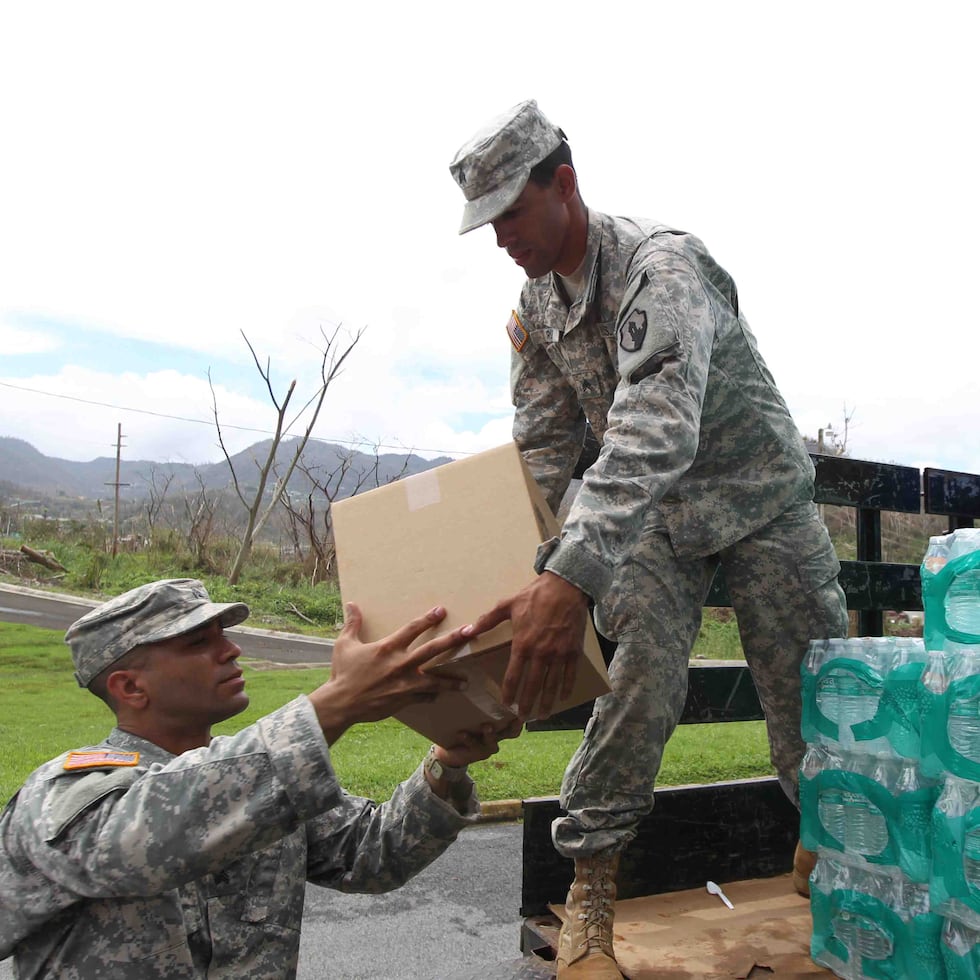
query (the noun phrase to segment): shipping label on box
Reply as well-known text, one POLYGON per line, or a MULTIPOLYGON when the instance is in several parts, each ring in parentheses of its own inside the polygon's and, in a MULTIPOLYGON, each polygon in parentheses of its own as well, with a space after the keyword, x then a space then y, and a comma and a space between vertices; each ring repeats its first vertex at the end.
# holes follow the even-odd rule
MULTIPOLYGON (((515 444, 510 443, 334 503, 331 507, 342 600, 356 602, 363 614, 362 640, 379 640, 436 604, 445 606, 448 615, 435 631, 425 634, 418 643, 471 622, 525 586, 534 576, 533 564, 538 544, 558 534, 558 525, 515 444)), ((434 741, 452 745, 459 730, 472 730, 487 721, 499 724, 515 716, 499 697, 510 649, 511 625, 509 620, 476 638, 458 653, 446 655, 425 668, 467 677, 468 690, 441 694, 435 702, 406 709, 395 717, 434 741)), ((589 622, 572 696, 555 704, 556 712, 607 693, 608 677, 595 632, 589 622)))

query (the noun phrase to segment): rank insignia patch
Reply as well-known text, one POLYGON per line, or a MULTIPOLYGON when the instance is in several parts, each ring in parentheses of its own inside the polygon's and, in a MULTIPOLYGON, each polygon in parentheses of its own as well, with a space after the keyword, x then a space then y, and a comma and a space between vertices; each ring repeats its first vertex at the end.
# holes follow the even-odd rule
POLYGON ((640 309, 634 309, 629 315, 619 331, 619 344, 622 349, 631 353, 641 349, 647 332, 647 315, 645 311, 640 309))
POLYGON ((507 325, 507 332, 512 344, 516 351, 520 352, 525 345, 528 338, 528 333, 521 322, 515 310, 513 311, 507 325))
POLYGON ((64 770, 70 771, 94 768, 136 766, 139 760, 139 753, 114 750, 91 750, 89 751, 74 751, 70 752, 63 766, 64 770))

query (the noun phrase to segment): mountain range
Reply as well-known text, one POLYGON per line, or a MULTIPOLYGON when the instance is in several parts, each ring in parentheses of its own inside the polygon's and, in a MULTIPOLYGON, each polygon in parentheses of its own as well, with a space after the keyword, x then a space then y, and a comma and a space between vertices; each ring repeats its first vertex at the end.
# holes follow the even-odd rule
MULTIPOLYGON (((27 503, 27 498, 39 498, 44 501, 61 498, 108 499, 115 495, 116 459, 102 456, 86 463, 45 456, 29 443, 14 437, 0 437, 0 497, 27 503)), ((360 480, 364 489, 427 470, 452 460, 448 457, 427 460, 413 454, 368 454, 333 444, 310 440, 302 455, 302 466, 317 482, 340 486, 333 496, 339 499, 354 492, 360 480)), ((225 489, 232 485, 232 476, 227 462, 193 464, 121 459, 119 465, 120 496, 130 500, 142 499, 166 486, 170 492, 225 489)), ((231 457, 239 483, 246 494, 257 485, 259 472, 258 465, 267 459, 272 440, 264 440, 231 457)), ((278 447, 275 463, 280 474, 284 474, 295 451, 296 439, 286 439, 278 447)), ((298 467, 291 476, 288 487, 291 492, 305 494, 313 487, 313 480, 298 467)))

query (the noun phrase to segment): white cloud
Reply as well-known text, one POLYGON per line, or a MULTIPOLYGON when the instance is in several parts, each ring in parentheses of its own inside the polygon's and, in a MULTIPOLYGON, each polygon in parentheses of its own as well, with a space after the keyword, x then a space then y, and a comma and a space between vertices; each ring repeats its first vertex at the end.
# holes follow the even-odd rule
MULTIPOLYGON (((462 200, 446 169, 454 150, 487 118, 532 95, 569 134, 587 203, 611 212, 652 216, 699 234, 733 276, 765 357, 804 432, 839 418, 845 404, 857 411, 850 446, 857 455, 980 470, 980 442, 951 434, 978 428, 966 357, 975 339, 968 291, 978 261, 972 231, 980 222, 972 97, 980 80, 971 44, 980 15, 973 6, 884 4, 804 6, 781 3, 669 5, 611 3, 559 24, 548 8, 503 0, 492 16, 446 4, 384 10, 311 4, 175 3, 163 10, 125 3, 20 5, 4 13, 0 86, 19 95, 0 104, 0 130, 15 151, 0 158, 0 373, 10 383, 122 405, 209 417, 208 365, 223 388, 222 413, 242 425, 270 426, 242 331, 271 364, 278 392, 293 377, 307 396, 315 389, 321 326, 367 330, 327 402, 316 434, 462 452, 509 438, 508 346, 502 329, 522 282, 487 230, 456 236, 462 200), (16 330, 14 312, 106 333, 105 373, 79 378, 70 353, 16 330), (180 357, 180 377, 115 374, 112 337, 164 342, 180 357), (43 369, 14 370, 18 355, 50 354, 43 369)), ((108 451, 119 412, 0 386, 2 433, 24 437, 50 455, 85 459, 108 451)), ((220 458, 213 430, 127 415, 133 453, 196 461, 220 458)))
POLYGON ((9 357, 23 355, 43 354, 56 351, 61 343, 52 335, 39 331, 27 330, 5 324, 0 319, 0 352, 9 357))
MULTIPOLYGON (((141 375, 130 373, 110 374, 69 366, 54 374, 17 379, 15 388, 0 387, 5 406, 6 434, 27 440, 45 455, 82 460, 114 455, 119 423, 122 425, 124 458, 199 463, 221 458, 213 425, 211 394, 207 381, 168 370, 141 375)), ((219 408, 230 419, 227 439, 231 453, 263 438, 271 423, 265 406, 216 385, 219 408)))

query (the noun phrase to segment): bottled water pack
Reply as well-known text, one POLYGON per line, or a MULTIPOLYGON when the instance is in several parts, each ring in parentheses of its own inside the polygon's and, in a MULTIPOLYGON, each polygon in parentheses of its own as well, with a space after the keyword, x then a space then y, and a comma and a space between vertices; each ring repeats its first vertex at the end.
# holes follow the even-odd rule
POLYGON ((938 781, 925 779, 914 762, 896 758, 887 758, 840 752, 825 746, 814 745, 807 749, 800 771, 801 841, 810 850, 831 851, 854 858, 857 863, 899 869, 913 882, 928 884, 932 859, 931 836, 931 818, 940 789, 938 781))
POLYGON ((932 905, 935 910, 975 931, 980 933, 980 783, 947 777, 932 816, 933 863, 930 891, 932 905))
POLYGON ((928 650, 943 650, 947 640, 960 645, 980 645, 980 528, 962 528, 943 536, 931 536, 921 569, 922 590, 924 613, 924 640, 928 650))
POLYGON ((811 908, 813 923, 811 954, 813 960, 846 980, 941 978, 945 976, 941 940, 944 919, 930 909, 928 887, 905 880, 902 875, 883 870, 853 865, 821 853, 811 879, 811 908))
POLYGON ((947 649, 930 653, 928 665, 922 676, 922 713, 921 764, 924 772, 933 777, 948 773, 961 778, 980 782, 980 646, 964 646, 951 644, 947 642, 947 649))
POLYGON ((946 773, 965 779, 980 781, 980 529, 958 529, 948 535, 932 537, 921 567, 923 602, 925 611, 924 640, 928 656, 928 665, 922 676, 922 767, 927 774, 935 776, 946 773))
POLYGON ((802 734, 808 745, 800 770, 801 842, 819 855, 811 880, 812 958, 846 980, 921 978, 980 979, 980 529, 959 529, 931 539, 920 570, 925 617, 923 639, 868 638, 813 641, 802 668, 803 705, 802 734))
POLYGON ((802 670, 803 701, 801 731, 805 742, 873 755, 897 755, 913 759, 919 757, 921 736, 921 679, 927 660, 923 641, 917 638, 867 637, 861 638, 820 640, 811 643, 802 670))

